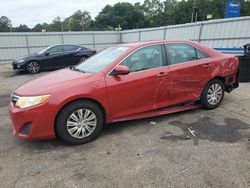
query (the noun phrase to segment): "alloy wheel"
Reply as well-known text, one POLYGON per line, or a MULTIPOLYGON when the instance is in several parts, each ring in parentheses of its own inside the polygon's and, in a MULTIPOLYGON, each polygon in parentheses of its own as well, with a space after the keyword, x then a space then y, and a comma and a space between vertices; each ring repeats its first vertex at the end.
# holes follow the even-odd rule
POLYGON ((27 64, 27 68, 28 72, 32 73, 36 73, 39 72, 40 68, 39 63, 34 61, 35 62, 30 62, 27 64))
POLYGON ((208 90, 207 95, 207 99, 209 104, 214 105, 218 104, 221 100, 223 94, 223 90, 220 84, 216 83, 215 83, 211 85, 208 90))
POLYGON ((70 114, 70 115, 66 123, 68 133, 73 137, 79 139, 85 138, 92 134, 94 131, 97 125, 97 118, 94 112, 89 109, 79 109, 70 114))

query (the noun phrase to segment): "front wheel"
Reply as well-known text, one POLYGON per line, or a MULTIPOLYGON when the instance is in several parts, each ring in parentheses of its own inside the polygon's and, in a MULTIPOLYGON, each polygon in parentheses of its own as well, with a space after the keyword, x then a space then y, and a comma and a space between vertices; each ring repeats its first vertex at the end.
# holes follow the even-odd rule
POLYGON ((103 115, 102 111, 99 106, 94 103, 94 102, 86 100, 82 100, 84 101, 76 101, 70 104, 63 108, 58 117, 56 123, 55 127, 57 134, 61 139, 67 143, 74 145, 87 143, 87 142, 91 141, 97 137, 100 133, 102 129, 104 121, 103 119, 103 115))
POLYGON ((35 61, 31 61, 26 64, 26 69, 29 73, 33 74, 41 72, 40 71, 40 66, 39 62, 35 61))
POLYGON ((224 97, 225 88, 224 85, 221 80, 215 79, 213 80, 211 80, 205 87, 201 95, 201 102, 203 106, 207 109, 214 109, 218 107, 221 103, 224 97))

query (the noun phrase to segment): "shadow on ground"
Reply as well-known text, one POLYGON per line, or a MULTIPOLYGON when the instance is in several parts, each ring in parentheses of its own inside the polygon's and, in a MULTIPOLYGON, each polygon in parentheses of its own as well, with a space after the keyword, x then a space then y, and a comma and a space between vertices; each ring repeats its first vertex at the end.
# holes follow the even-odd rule
POLYGON ((180 128, 183 132, 183 134, 177 136, 173 134, 170 132, 166 132, 164 136, 161 137, 161 139, 166 140, 178 141, 179 140, 185 140, 188 138, 193 139, 195 145, 198 145, 198 141, 201 140, 207 140, 217 142, 224 142, 233 143, 239 141, 244 138, 250 139, 250 135, 245 134, 240 130, 246 130, 250 128, 250 125, 243 122, 243 121, 236 119, 231 118, 227 118, 224 120, 225 124, 224 125, 220 125, 213 122, 211 118, 207 117, 203 117, 196 122, 188 124, 184 123, 180 121, 172 121, 168 123, 171 125, 176 126, 180 128), (193 132, 193 136, 191 132, 193 132))

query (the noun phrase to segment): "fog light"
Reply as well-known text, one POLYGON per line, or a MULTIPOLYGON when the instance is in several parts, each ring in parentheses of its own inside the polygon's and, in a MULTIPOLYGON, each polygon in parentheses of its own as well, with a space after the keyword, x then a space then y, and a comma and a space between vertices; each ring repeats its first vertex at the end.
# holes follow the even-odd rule
POLYGON ((20 132, 22 135, 28 135, 31 129, 32 125, 32 123, 30 122, 26 123, 25 123, 20 132))

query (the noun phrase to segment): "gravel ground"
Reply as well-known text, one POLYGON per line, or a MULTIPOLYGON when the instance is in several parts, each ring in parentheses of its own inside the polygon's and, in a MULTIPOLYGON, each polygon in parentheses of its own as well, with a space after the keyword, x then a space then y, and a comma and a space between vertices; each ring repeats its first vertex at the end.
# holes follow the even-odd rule
POLYGON ((98 139, 88 144, 77 146, 68 146, 58 140, 40 141, 28 141, 16 139, 12 136, 10 122, 7 111, 7 106, 10 92, 19 85, 33 78, 46 73, 41 73, 37 75, 29 75, 22 73, 14 73, 9 64, 1 64, 0 70, 0 187, 97 187, 188 187, 192 188, 209 187, 250 187, 250 83, 242 83, 239 88, 226 96, 221 106, 214 110, 210 111, 199 109, 151 118, 107 125, 98 139), (189 132, 188 128, 194 131, 194 136, 189 132))

